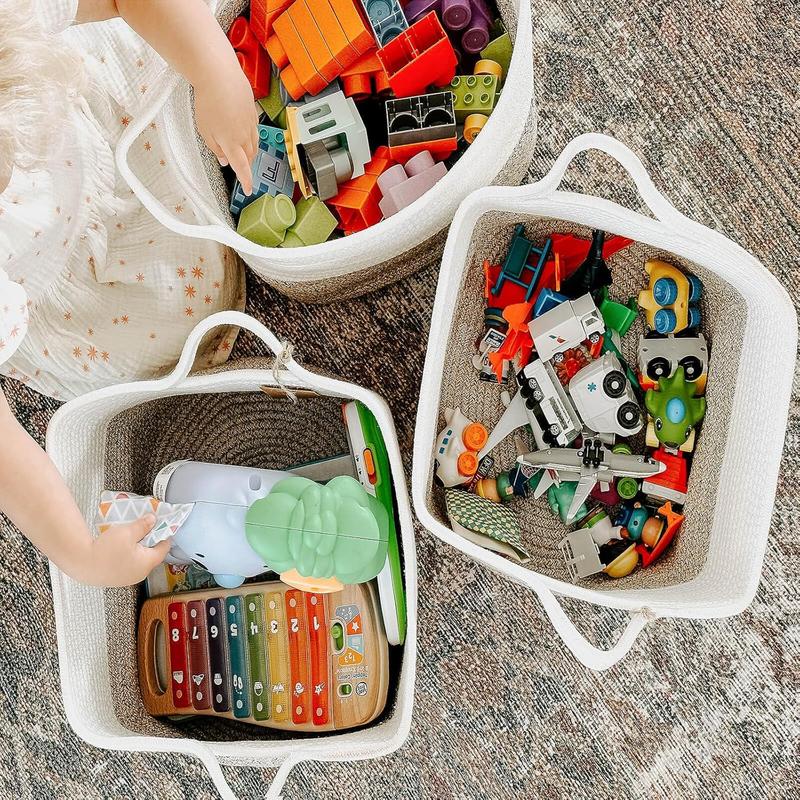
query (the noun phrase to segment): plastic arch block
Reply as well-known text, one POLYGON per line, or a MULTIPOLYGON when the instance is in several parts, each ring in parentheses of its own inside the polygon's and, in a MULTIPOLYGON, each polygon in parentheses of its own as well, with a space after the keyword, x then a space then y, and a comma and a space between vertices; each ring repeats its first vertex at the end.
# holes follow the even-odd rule
POLYGON ((454 78, 457 60, 455 52, 439 20, 433 11, 418 20, 405 31, 378 51, 378 55, 387 73, 389 84, 397 97, 407 97, 420 94, 430 85, 445 86, 454 78))
POLYGON ((339 193, 328 202, 339 218, 339 228, 346 233, 358 232, 379 222, 384 217, 379 204, 382 195, 377 180, 393 163, 387 147, 383 146, 376 149, 372 159, 366 166, 364 175, 345 182, 339 187, 339 193))

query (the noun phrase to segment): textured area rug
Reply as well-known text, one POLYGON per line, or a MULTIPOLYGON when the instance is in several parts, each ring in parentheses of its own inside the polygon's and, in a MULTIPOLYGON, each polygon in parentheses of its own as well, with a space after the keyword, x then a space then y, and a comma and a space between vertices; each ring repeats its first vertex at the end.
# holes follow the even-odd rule
MULTIPOLYGON (((291 798, 585 798, 782 798, 797 795, 800 678, 798 496, 800 413, 796 381, 783 466, 761 584, 751 608, 736 618, 710 622, 660 621, 648 628, 626 661, 603 676, 587 673, 560 645, 532 595, 479 567, 422 531, 416 547, 420 564, 420 650, 414 724, 405 748, 379 761, 347 765, 303 764, 288 779, 284 796, 291 798)), ((800 78, 797 20, 783 3, 740 0, 559 0, 534 6, 537 93, 540 105, 539 142, 531 157, 531 180, 541 176, 570 138, 589 129, 614 134, 638 152, 659 187, 687 214, 732 237, 766 263, 796 300, 800 295, 800 218, 797 211, 800 110, 795 92, 800 78)), ((0 734, 0 785, 3 798, 211 798, 214 790, 198 762, 186 758, 108 753, 82 744, 65 721, 60 697, 49 581, 45 561, 5 523, 0 558, 0 734)), ((392 406, 405 455, 411 453, 415 408, 437 275, 429 269, 379 293, 333 307, 309 307, 286 300, 251 278, 248 310, 295 343, 299 359, 324 365, 383 394, 392 406)), ((574 187, 637 205, 635 192, 606 161, 594 157, 578 161, 567 182, 574 187)), ((16 412, 40 441, 55 405, 10 382, 5 387, 16 412)), ((613 640, 620 617, 577 604, 569 607, 583 629, 600 644, 613 640)), ((263 797, 269 772, 226 770, 238 794, 248 800, 263 797)), ((261 351, 246 337, 237 346, 237 356, 261 351)), ((758 398, 753 398, 753 425, 758 424, 758 398)))

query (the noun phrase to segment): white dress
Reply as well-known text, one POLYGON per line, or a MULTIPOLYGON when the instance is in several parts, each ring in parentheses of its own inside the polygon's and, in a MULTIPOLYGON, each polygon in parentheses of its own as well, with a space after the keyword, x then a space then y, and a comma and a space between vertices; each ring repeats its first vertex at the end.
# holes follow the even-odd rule
MULTIPOLYGON (((232 251, 216 243, 180 237, 163 228, 142 206, 116 173, 112 152, 117 139, 167 73, 165 62, 120 20, 64 29, 73 21, 78 0, 38 0, 47 29, 62 32, 82 52, 93 88, 86 98, 76 98, 66 120, 54 120, 53 157, 46 170, 27 173, 15 169, 8 186, 0 195, 0 372, 55 398, 66 399, 109 384, 163 375, 176 362, 190 329, 212 312, 244 306, 243 266, 232 251)), ((131 147, 130 165, 157 197, 191 221, 196 211, 191 199, 176 193, 157 118, 131 147)), ((201 347, 198 366, 211 366, 227 359, 236 331, 221 329, 201 347)))

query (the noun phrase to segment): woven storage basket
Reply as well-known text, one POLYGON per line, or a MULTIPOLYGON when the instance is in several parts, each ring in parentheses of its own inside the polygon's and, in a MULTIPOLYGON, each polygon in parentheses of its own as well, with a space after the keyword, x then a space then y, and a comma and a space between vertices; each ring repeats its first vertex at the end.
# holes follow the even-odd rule
MULTIPOLYGON (((218 162, 197 136, 194 126, 190 86, 178 77, 168 80, 151 105, 128 126, 117 145, 116 158, 120 173, 149 212, 170 230, 187 236, 215 240, 234 248, 260 277, 289 296, 309 302, 328 302, 355 296, 385 286, 439 260, 449 224, 460 201, 477 188, 493 183, 518 184, 525 178, 536 137, 536 117, 533 93, 531 10, 528 0, 498 0, 499 11, 514 41, 513 59, 498 104, 480 135, 445 177, 420 199, 392 217, 364 231, 317 245, 299 248, 265 248, 237 235, 228 208, 229 196, 218 162), (127 162, 128 150, 141 132, 157 115, 171 162, 177 169, 183 193, 191 196, 205 217, 200 224, 186 224, 162 204, 131 170, 127 162)), ((225 30, 247 4, 242 0, 224 0, 211 4, 225 30)))
POLYGON ((254 319, 237 312, 225 312, 208 317, 191 333, 175 371, 161 380, 126 384, 102 389, 69 402, 54 415, 47 434, 47 448, 87 519, 93 519, 100 491, 107 486, 149 493, 155 473, 166 463, 182 457, 275 469, 348 451, 340 400, 360 399, 375 415, 387 446, 398 508, 408 616, 406 642, 392 653, 390 687, 386 710, 376 722, 361 730, 316 737, 293 738, 291 734, 209 718, 195 718, 178 725, 149 716, 143 707, 136 671, 136 622, 139 598, 135 589, 104 590, 78 584, 51 565, 61 680, 66 715, 76 733, 91 744, 108 749, 186 753, 201 758, 223 797, 234 798, 219 765, 280 767, 267 797, 276 797, 292 766, 302 760, 339 761, 375 758, 397 749, 408 736, 412 710, 416 656, 416 566, 412 521, 400 453, 390 412, 382 399, 363 388, 304 369, 288 356, 274 335, 254 319), (206 333, 218 325, 240 326, 260 336, 280 358, 281 369, 247 362, 188 376, 198 345, 206 333), (317 393, 300 392, 296 404, 284 395, 286 388, 317 393))
MULTIPOLYGON (((415 511, 428 530, 486 566, 535 591, 558 634, 581 662, 594 669, 606 669, 624 656, 647 621, 659 617, 715 618, 739 613, 749 604, 757 587, 769 527, 786 424, 796 345, 796 316, 787 293, 760 263, 729 239, 681 215, 655 188, 637 157, 617 140, 591 133, 571 141, 543 181, 519 188, 490 187, 472 194, 458 209, 445 249, 421 391, 415 438, 412 489, 415 511), (443 409, 459 407, 468 418, 480 420, 491 429, 502 413, 498 385, 480 382, 471 364, 475 338, 483 328, 483 259, 500 262, 517 222, 534 241, 554 232, 573 232, 589 238, 594 227, 633 239, 636 243, 609 260, 617 296, 628 297, 644 285, 644 260, 661 257, 694 272, 704 283, 703 328, 710 345, 708 408, 694 455, 683 525, 672 546, 653 568, 637 570, 626 578, 611 580, 603 576, 572 584, 557 545, 566 530, 541 499, 514 501, 531 559, 525 567, 463 539, 449 528, 441 490, 433 486, 433 451, 437 433, 444 425, 443 409), (575 155, 590 148, 606 152, 628 170, 653 217, 644 216, 601 198, 557 190, 565 171, 575 155), (576 629, 557 599, 561 595, 633 613, 617 643, 608 652, 596 648, 576 629)), ((494 452, 499 465, 509 466, 517 456, 510 438, 494 452)), ((641 326, 625 338, 630 360, 641 326)))

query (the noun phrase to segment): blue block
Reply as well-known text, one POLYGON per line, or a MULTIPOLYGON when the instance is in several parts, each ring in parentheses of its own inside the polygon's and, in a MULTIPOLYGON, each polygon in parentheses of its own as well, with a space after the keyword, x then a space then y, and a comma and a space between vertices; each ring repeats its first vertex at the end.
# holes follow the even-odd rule
POLYGON ((534 307, 534 317, 537 317, 551 310, 570 298, 560 293, 554 291, 548 288, 543 288, 538 297, 534 307))
POLYGON ((253 194, 249 196, 245 195, 238 180, 234 184, 230 207, 231 212, 238 215, 244 207, 264 194, 275 196, 279 194, 293 195, 294 183, 287 156, 284 133, 280 128, 262 125, 258 125, 259 137, 259 149, 252 164, 253 194))

